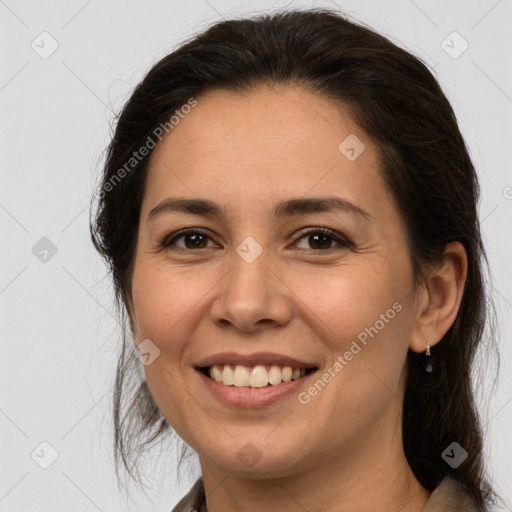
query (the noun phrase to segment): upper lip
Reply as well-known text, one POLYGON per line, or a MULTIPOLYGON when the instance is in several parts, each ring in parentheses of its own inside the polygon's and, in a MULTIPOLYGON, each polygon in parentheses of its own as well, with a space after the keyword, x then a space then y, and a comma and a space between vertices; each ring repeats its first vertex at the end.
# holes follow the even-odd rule
POLYGON ((307 362, 283 355, 269 352, 261 352, 248 355, 245 355, 233 352, 223 352, 207 357, 198 362, 196 366, 203 368, 218 364, 227 364, 249 366, 260 364, 272 364, 280 366, 289 366, 295 368, 304 368, 306 369, 319 367, 317 364, 307 362))

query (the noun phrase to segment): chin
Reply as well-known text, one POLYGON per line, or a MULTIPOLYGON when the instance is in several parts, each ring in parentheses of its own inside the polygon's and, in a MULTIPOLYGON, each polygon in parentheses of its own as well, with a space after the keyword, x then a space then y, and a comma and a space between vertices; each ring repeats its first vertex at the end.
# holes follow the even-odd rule
POLYGON ((246 436, 245 438, 230 438, 225 444, 215 443, 215 449, 211 450, 214 442, 203 450, 199 449, 199 454, 203 453, 209 464, 213 464, 225 471, 242 476, 265 479, 271 476, 285 476, 295 473, 300 466, 303 470, 304 446, 302 442, 293 447, 291 443, 285 445, 281 444, 277 445, 273 442, 257 437, 246 436))

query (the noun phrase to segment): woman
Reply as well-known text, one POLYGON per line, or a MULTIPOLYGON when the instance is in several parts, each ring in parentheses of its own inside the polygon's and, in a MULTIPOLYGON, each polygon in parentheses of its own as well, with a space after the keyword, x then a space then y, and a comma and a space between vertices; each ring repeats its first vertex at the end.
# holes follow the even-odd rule
POLYGON ((108 153, 92 232, 94 244, 110 265, 121 314, 129 321, 131 341, 124 341, 117 373, 115 400, 116 456, 131 473, 134 446, 144 447, 172 429, 199 455, 202 476, 174 510, 233 510, 384 511, 487 510, 494 497, 483 468, 482 437, 469 375, 487 316, 481 266, 485 258, 477 217, 478 181, 450 104, 424 63, 383 37, 331 11, 317 9, 220 22, 159 61, 137 87, 120 116, 108 153), (123 393, 141 365, 145 376, 128 403, 123 393))

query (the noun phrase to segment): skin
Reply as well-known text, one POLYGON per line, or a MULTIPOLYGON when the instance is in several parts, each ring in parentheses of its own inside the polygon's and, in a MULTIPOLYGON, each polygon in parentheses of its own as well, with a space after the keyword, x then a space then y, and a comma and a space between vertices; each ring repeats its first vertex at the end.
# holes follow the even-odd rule
POLYGON ((160 349, 160 356, 144 368, 149 388, 160 410, 180 436, 199 454, 209 511, 383 511, 419 512, 430 496, 411 471, 403 452, 400 417, 406 377, 405 363, 408 350, 421 352, 440 341, 455 319, 460 303, 467 270, 466 253, 458 242, 447 246, 444 259, 421 285, 415 287, 403 221, 379 173, 378 148, 339 105, 322 96, 298 87, 259 88, 243 94, 215 90, 197 98, 198 104, 155 149, 151 159, 141 212, 130 311, 135 344, 148 339, 160 349), (265 407, 240 410, 214 399, 194 369, 199 360, 216 353, 231 351, 247 354, 272 351, 317 364, 322 375, 366 328, 372 326, 397 302, 403 307, 306 406, 298 401, 296 393, 265 407), (276 220, 271 213, 275 203, 283 199, 325 196, 342 197, 369 213, 368 222, 343 211, 305 213, 276 220), (225 215, 223 219, 187 213, 167 212, 148 221, 148 213, 166 197, 209 199, 219 204, 225 215), (209 235, 198 250, 186 237, 176 241, 178 246, 161 248, 160 243, 170 234, 189 227, 199 228, 209 235), (357 159, 350 162, 337 148, 349 134, 354 134, 367 146, 357 159), (305 229, 321 226, 334 230, 354 245, 346 247, 329 238, 315 244, 305 229), (248 235, 254 238, 264 251, 253 263, 247 263, 235 250, 248 235), (250 468, 236 455, 251 442, 261 457, 250 468))

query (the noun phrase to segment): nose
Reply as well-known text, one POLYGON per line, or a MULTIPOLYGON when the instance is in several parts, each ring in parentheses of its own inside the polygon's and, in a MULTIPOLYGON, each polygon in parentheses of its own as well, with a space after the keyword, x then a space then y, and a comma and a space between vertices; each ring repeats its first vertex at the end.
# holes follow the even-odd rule
POLYGON ((291 321, 293 312, 291 299, 292 293, 285 283, 283 277, 264 253, 254 261, 249 263, 235 253, 231 269, 222 281, 213 300, 211 310, 211 316, 213 323, 222 328, 232 327, 244 332, 249 333, 284 326, 291 321))

